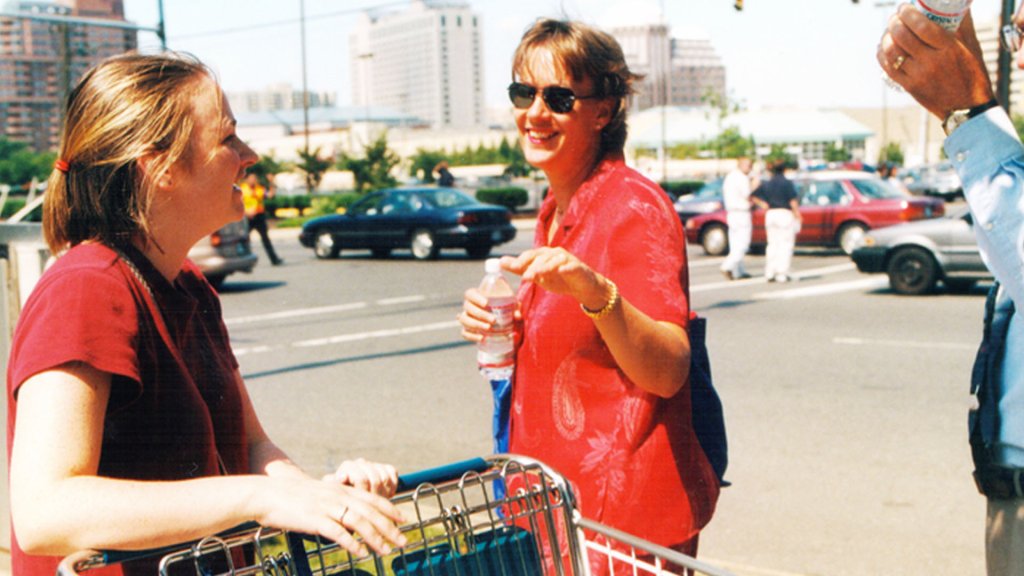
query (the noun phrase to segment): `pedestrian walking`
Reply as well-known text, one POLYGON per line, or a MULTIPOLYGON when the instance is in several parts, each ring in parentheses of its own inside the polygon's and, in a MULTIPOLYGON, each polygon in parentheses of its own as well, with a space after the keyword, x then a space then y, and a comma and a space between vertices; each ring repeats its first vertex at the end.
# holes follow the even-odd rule
MULTIPOLYGON (((14 575, 54 574, 60 557, 82 549, 141 550, 199 538, 248 522, 318 535, 358 554, 362 546, 352 537, 356 532, 379 553, 405 541, 396 525, 403 517, 386 497, 394 493, 397 477, 393 467, 356 460, 344 462, 330 478, 314 479, 298 468, 264 432, 244 385, 222 317, 219 297, 187 257, 190 247, 218 228, 243 216, 244 206, 236 183, 258 157, 236 134, 230 106, 209 69, 191 57, 165 52, 150 56, 128 54, 105 60, 87 73, 69 95, 60 147, 44 203, 43 232, 56 261, 42 276, 20 315, 8 360, 7 388, 10 497, 13 532, 11 562, 14 575)), ((124 574, 157 574, 156 560, 125 563, 124 574)))
POLYGON ((434 170, 438 173, 438 185, 441 187, 453 187, 455 179, 452 173, 450 172, 448 162, 443 160, 436 165, 434 170))
POLYGON ((260 237, 264 249, 273 266, 283 265, 283 260, 277 256, 269 236, 266 214, 266 200, 274 197, 273 183, 269 179, 267 186, 262 185, 255 174, 248 174, 240 185, 243 196, 243 200, 245 208, 245 215, 249 230, 256 230, 260 237))
POLYGON ((752 232, 751 207, 752 207, 751 194, 754 187, 750 176, 753 164, 751 158, 743 156, 737 159, 737 165, 725 178, 722 186, 724 206, 727 212, 729 252, 721 267, 723 274, 730 280, 749 278, 750 276, 746 271, 743 260, 749 250, 752 232))
MULTIPOLYGON (((987 572, 991 576, 1024 575, 1024 405, 1024 319, 1018 311, 1024 309, 1024 260, 1020 238, 1024 237, 1024 150, 1013 123, 996 99, 969 11, 955 34, 943 29, 909 5, 902 5, 890 22, 877 51, 877 59, 886 73, 932 113, 943 120, 945 153, 957 169, 972 216, 980 252, 999 284, 999 291, 990 296, 986 317, 986 333, 972 376, 972 390, 976 391, 979 406, 972 414, 970 432, 976 484, 988 500, 985 532, 987 572)), ((1024 68, 1021 33, 1024 28, 1024 15, 1019 9, 1004 33, 1004 48, 1015 53, 1018 68, 1024 68)))
MULTIPOLYGON (((517 295, 516 360, 512 393, 510 451, 540 459, 566 475, 578 489, 583 516, 695 556, 701 528, 710 520, 719 494, 718 480, 698 442, 691 420, 686 251, 681 224, 668 197, 659 186, 624 164, 623 149, 626 133, 627 98, 637 77, 630 70, 614 37, 578 22, 543 19, 528 29, 513 57, 513 80, 508 89, 526 161, 545 172, 551 186, 538 214, 533 248, 515 257, 502 257, 501 268, 522 278, 517 295)), ((467 290, 460 319, 465 339, 478 343, 496 320, 479 289, 467 290)), ((594 566, 594 574, 605 574, 607 566, 594 566)))
POLYGON ((787 282, 791 279, 790 272, 796 237, 802 222, 797 192, 793 184, 784 174, 788 163, 783 159, 777 159, 769 164, 770 179, 761 183, 752 195, 753 201, 761 208, 765 210, 765 226, 767 238, 766 259, 764 275, 768 282, 787 282))

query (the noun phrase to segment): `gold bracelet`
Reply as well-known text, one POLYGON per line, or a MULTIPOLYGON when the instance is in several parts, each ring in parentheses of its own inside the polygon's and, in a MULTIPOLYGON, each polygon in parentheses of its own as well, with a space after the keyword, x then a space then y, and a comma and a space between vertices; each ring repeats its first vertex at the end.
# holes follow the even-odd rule
POLYGON ((620 298, 617 286, 614 282, 606 278, 606 281, 611 288, 611 295, 607 303, 600 310, 590 310, 581 303, 580 304, 581 310, 589 317, 594 320, 600 319, 611 313, 619 302, 620 298))

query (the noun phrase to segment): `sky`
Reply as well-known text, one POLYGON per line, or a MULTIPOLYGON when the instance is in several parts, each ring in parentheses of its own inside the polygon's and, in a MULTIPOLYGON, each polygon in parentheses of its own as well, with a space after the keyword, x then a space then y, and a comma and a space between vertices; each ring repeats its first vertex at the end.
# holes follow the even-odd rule
MULTIPOLYGON (((657 18, 662 7, 673 37, 708 37, 726 66, 728 97, 748 108, 791 106, 824 108, 896 106, 913 103, 908 96, 886 87, 875 59, 875 50, 887 20, 896 8, 893 0, 753 0, 745 0, 744 11, 735 11, 732 0, 466 0, 481 19, 483 30, 485 96, 488 107, 506 106, 511 56, 524 30, 538 17, 569 17, 602 27, 647 18, 657 18)), ((257 90, 286 81, 299 90, 302 84, 300 17, 300 0, 163 0, 168 47, 193 53, 215 70, 225 91, 257 90)), ((341 106, 352 102, 348 37, 363 11, 374 7, 401 9, 409 0, 305 0, 307 77, 309 90, 335 92, 341 106)), ((157 0, 124 0, 126 17, 142 26, 154 27, 158 21, 157 0)), ((973 0, 975 21, 996 20, 1002 0, 973 0)), ((140 48, 151 49, 160 46, 154 33, 139 33, 140 48)))

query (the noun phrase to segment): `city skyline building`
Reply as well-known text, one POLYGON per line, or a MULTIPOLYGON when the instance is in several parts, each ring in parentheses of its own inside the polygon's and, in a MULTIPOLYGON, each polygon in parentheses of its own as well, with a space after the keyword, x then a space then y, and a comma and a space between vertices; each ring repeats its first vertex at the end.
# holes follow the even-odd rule
POLYGON ((660 106, 703 106, 708 93, 726 96, 726 71, 723 62, 708 38, 673 38, 669 26, 659 23, 636 23, 611 28, 610 32, 622 46, 625 58, 631 69, 645 77, 636 86, 637 93, 632 100, 631 109, 637 111, 660 106))
MULTIPOLYGON (((137 48, 137 31, 77 24, 69 25, 23 18, 0 17, 0 137, 29 144, 36 151, 52 150, 58 143, 62 107, 67 94, 84 72, 104 58, 137 48)), ((80 17, 124 21, 123 0, 71 0, 37 1, 22 0, 6 2, 4 11, 52 16, 80 17)))
POLYGON ((460 0, 412 0, 408 7, 400 11, 380 12, 363 12, 349 40, 353 103, 357 106, 380 105, 419 117, 435 128, 465 128, 483 125, 485 121, 484 78, 480 15, 471 10, 468 2, 460 0))
MULTIPOLYGON (((251 113, 286 110, 303 109, 303 91, 295 88, 289 83, 277 83, 266 86, 263 90, 256 90, 228 92, 227 97, 233 112, 238 113, 251 113)), ((308 96, 308 104, 310 108, 332 107, 337 104, 336 94, 331 92, 317 92, 309 91, 308 96)))

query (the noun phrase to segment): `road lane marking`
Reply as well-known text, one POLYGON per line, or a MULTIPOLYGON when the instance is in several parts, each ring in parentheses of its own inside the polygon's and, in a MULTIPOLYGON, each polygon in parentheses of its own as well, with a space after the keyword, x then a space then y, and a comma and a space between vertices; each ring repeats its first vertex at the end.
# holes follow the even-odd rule
POLYGON ((232 348, 233 353, 236 357, 251 354, 259 354, 269 352, 273 349, 271 346, 263 345, 261 346, 248 347, 238 348, 232 348))
MULTIPOLYGON (((757 284, 764 284, 767 282, 765 278, 760 276, 754 276, 748 279, 731 281, 729 280, 691 286, 690 292, 695 293, 721 289, 726 288, 737 288, 757 284)), ((857 267, 852 263, 847 263, 802 271, 792 274, 792 278, 799 279, 811 278, 853 270, 857 267)))
POLYGON ((456 320, 405 327, 339 335, 329 337, 293 342, 291 347, 313 347, 344 343, 412 334, 457 328, 461 324, 456 320))
POLYGON ((726 259, 723 257, 716 257, 714 258, 702 258, 697 261, 688 261, 688 267, 692 269, 695 268, 707 267, 719 265, 726 259))
POLYGON ((798 288, 779 291, 754 293, 752 298, 760 300, 784 300, 834 294, 844 292, 877 289, 888 285, 888 279, 874 277, 859 280, 798 288))
POLYGON ((225 324, 229 326, 233 325, 253 323, 270 320, 287 319, 303 316, 317 315, 338 312, 342 312, 366 308, 368 305, 364 302, 351 303, 331 306, 313 308, 286 310, 267 314, 225 319, 225 324))
POLYGON ((903 348, 941 349, 948 350, 962 350, 973 351, 977 349, 977 343, 935 342, 903 340, 872 339, 868 338, 845 337, 833 337, 833 344, 860 346, 879 346, 903 348))
MULTIPOLYGON (((355 302, 323 307, 287 310, 259 315, 255 315, 235 318, 225 319, 225 325, 233 325, 248 324, 258 322, 326 314, 364 309, 370 305, 366 302, 355 302)), ((387 306, 422 302, 436 296, 419 295, 414 295, 381 299, 375 301, 374 304, 380 306, 387 306)))
POLYGON ((390 298, 377 300, 376 304, 384 306, 389 305, 412 303, 425 301, 428 298, 424 295, 413 295, 411 296, 390 298))

